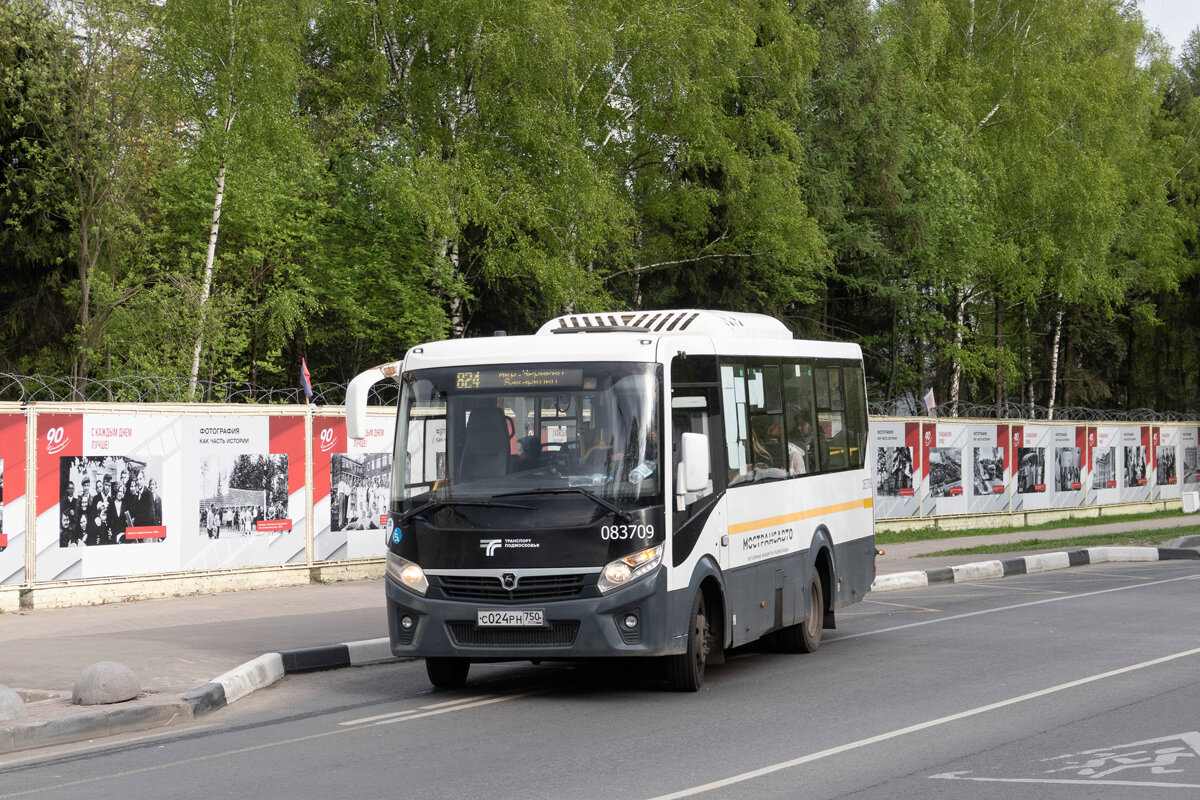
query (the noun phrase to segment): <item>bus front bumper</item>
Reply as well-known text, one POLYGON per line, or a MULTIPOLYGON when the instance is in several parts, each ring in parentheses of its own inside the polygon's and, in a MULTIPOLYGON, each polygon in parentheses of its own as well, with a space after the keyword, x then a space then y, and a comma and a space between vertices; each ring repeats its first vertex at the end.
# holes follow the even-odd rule
POLYGON ((605 596, 514 605, 460 602, 422 597, 403 588, 389 577, 385 577, 390 640, 393 654, 403 657, 464 657, 485 660, 536 660, 667 655, 683 652, 684 642, 683 630, 675 631, 673 621, 685 626, 684 613, 675 607, 682 592, 667 593, 665 571, 660 569, 645 578, 605 596), (479 610, 511 610, 542 609, 546 627, 479 627, 479 610), (631 617, 637 620, 635 625, 628 625, 631 617))

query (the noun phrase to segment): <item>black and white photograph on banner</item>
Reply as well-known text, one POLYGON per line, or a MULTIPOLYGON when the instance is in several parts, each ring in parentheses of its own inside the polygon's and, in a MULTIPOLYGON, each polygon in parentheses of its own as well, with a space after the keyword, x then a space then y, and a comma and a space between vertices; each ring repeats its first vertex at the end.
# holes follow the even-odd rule
POLYGON ((60 458, 59 548, 154 542, 163 538, 162 521, 162 501, 159 489, 162 468, 160 459, 142 460, 124 456, 73 456, 60 458), (139 528, 152 528, 148 531, 138 531, 139 528))
POLYGON ((901 496, 907 489, 907 494, 913 494, 913 465, 911 448, 906 446, 889 447, 883 446, 877 448, 877 494, 881 496, 901 496))
POLYGON ((1017 449, 1017 464, 1016 491, 1023 494, 1044 492, 1046 488, 1045 483, 1045 448, 1022 447, 1017 449))
POLYGON ((981 496, 998 494, 996 487, 1003 491, 1004 481, 1004 452, 1002 448, 996 447, 974 447, 973 452, 973 472, 974 494, 981 496))
POLYGON ((1093 451, 1092 484, 1092 489, 1104 489, 1116 487, 1115 447, 1097 449, 1093 451))
POLYGON ((1072 492, 1081 489, 1081 449, 1077 447, 1058 447, 1055 451, 1055 492, 1072 492))
POLYGON ((246 536, 291 529, 279 523, 288 521, 288 476, 289 460, 287 454, 208 454, 201 458, 199 468, 202 484, 197 511, 200 535, 212 539, 246 536))
POLYGON ((1161 445, 1156 448, 1156 481, 1159 486, 1177 483, 1176 458, 1176 448, 1172 445, 1161 445))
POLYGON ((963 491, 962 482, 962 449, 955 447, 938 447, 929 449, 929 492, 931 497, 944 497, 961 495, 963 491))
POLYGON ((374 529, 382 528, 386 519, 392 460, 391 455, 386 453, 366 453, 362 454, 332 454, 331 459, 331 531, 374 529))
POLYGON ((1200 482, 1200 448, 1196 447, 1184 447, 1182 480, 1184 484, 1194 484, 1200 482))
POLYGON ((1129 487, 1135 487, 1145 485, 1146 481, 1146 448, 1140 445, 1135 446, 1125 446, 1124 451, 1125 462, 1124 467, 1124 475, 1125 479, 1124 486, 1129 487))

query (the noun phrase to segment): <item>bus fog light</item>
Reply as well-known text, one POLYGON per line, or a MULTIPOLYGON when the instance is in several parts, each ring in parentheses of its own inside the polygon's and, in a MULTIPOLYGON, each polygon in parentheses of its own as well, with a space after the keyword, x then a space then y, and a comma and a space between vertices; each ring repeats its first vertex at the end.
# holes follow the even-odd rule
POLYGON ((609 563, 604 567, 598 580, 598 587, 603 595, 607 593, 632 582, 653 571, 661 562, 664 546, 662 544, 641 550, 609 563))
POLYGON ((400 620, 400 626, 405 630, 410 630, 414 627, 415 623, 414 619, 408 615, 403 615, 400 620))
POLYGON ((633 629, 637 627, 638 623, 638 617, 634 614, 628 614, 624 617, 623 624, 628 629, 633 629))

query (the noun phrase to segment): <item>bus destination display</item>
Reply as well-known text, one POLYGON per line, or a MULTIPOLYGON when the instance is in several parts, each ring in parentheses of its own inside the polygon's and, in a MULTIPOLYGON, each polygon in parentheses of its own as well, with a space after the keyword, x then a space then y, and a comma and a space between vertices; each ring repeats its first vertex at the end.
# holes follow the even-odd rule
POLYGON ((486 390, 516 388, 579 388, 583 381, 583 369, 519 368, 512 369, 478 370, 462 371, 456 372, 456 389, 461 390, 486 390))

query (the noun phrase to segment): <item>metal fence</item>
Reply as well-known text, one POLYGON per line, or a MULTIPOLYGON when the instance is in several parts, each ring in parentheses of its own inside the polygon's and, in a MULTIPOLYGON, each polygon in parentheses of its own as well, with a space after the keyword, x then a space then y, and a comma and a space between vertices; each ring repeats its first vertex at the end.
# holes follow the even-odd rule
MULTIPOLYGON (((299 387, 285 388, 259 386, 248 382, 228 381, 198 381, 194 397, 189 392, 188 379, 159 376, 124 376, 76 381, 70 377, 0 373, 0 400, 26 403, 39 402, 128 402, 155 403, 182 402, 249 404, 305 404, 305 395, 299 387)), ((344 403, 346 386, 341 384, 314 384, 311 402, 318 405, 340 405, 344 403)), ((379 403, 394 403, 398 395, 396 387, 384 385, 373 393, 379 403)))

